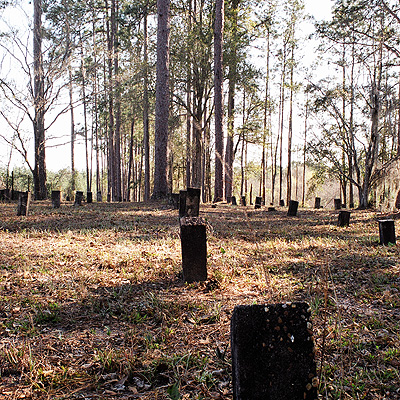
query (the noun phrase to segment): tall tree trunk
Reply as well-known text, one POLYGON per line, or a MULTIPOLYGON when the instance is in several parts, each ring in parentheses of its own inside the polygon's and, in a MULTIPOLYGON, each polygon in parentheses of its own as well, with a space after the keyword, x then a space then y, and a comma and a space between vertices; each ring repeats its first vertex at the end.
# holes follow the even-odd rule
POLYGON ((223 200, 223 151, 224 147, 223 138, 223 63, 223 40, 224 18, 224 0, 216 0, 215 24, 214 35, 214 70, 215 120, 215 176, 214 197, 214 201, 219 201, 223 200))
POLYGON ((292 147, 293 125, 293 103, 294 81, 294 38, 292 37, 291 59, 290 72, 290 89, 289 112, 289 116, 288 139, 288 155, 287 178, 287 205, 291 199, 292 191, 292 147))
POLYGON ((44 125, 45 111, 44 78, 42 47, 42 0, 34 0, 33 4, 34 6, 33 44, 34 62, 34 106, 35 114, 33 123, 34 137, 35 161, 33 174, 34 176, 34 191, 35 199, 39 200, 47 198, 46 175, 45 150, 45 129, 44 125))
POLYGON ((136 120, 132 119, 131 126, 131 131, 129 145, 129 158, 127 176, 127 192, 126 199, 128 203, 130 200, 131 185, 133 164, 133 152, 135 121, 136 120))
POLYGON ((111 0, 111 20, 112 42, 112 53, 114 65, 114 79, 112 80, 113 86, 113 95, 115 99, 115 107, 114 111, 115 115, 114 158, 114 166, 113 170, 114 174, 114 190, 115 194, 114 199, 116 201, 122 201, 121 168, 121 100, 119 78, 119 52, 118 25, 117 21, 119 9, 119 5, 118 0, 111 0))
POLYGON ((263 123, 263 131, 262 154, 262 163, 261 161, 262 173, 261 186, 260 195, 266 203, 266 186, 267 164, 267 153, 266 155, 267 147, 267 135, 271 132, 268 132, 267 120, 268 114, 268 110, 270 109, 269 98, 269 85, 270 73, 269 69, 270 57, 270 32, 268 28, 267 43, 267 63, 266 67, 267 69, 266 73, 265 90, 264 108, 263 123))
POLYGON ((169 0, 157 0, 158 25, 157 36, 157 71, 156 94, 155 136, 155 157, 153 198, 160 198, 166 197, 168 190, 167 174, 168 174, 168 125, 169 113, 169 44, 170 22, 169 14, 170 4, 169 0))
POLYGON ((308 111, 309 103, 308 98, 308 94, 307 92, 306 103, 305 115, 304 128, 304 134, 303 155, 303 177, 302 175, 303 180, 302 189, 302 207, 306 206, 305 205, 306 182, 306 164, 307 144, 307 140, 308 120, 308 111))
POLYGON ((150 150, 149 127, 149 111, 148 88, 148 20, 148 11, 146 6, 144 11, 143 28, 144 35, 143 42, 144 40, 143 50, 144 68, 143 91, 143 137, 144 159, 144 201, 147 202, 150 198, 150 150))
MULTIPOLYGON (((188 45, 187 51, 188 53, 187 78, 186 89, 187 95, 186 104, 187 102, 186 121, 186 160, 185 164, 186 176, 186 186, 187 188, 191 186, 191 161, 192 147, 191 143, 192 137, 192 114, 192 67, 191 58, 190 54, 191 50, 188 45)), ((192 0, 189 0, 188 21, 188 29, 190 33, 192 29, 192 0)))
POLYGON ((284 118, 285 91, 286 71, 286 42, 285 40, 283 51, 282 69, 281 82, 280 105, 280 121, 279 144, 279 201, 282 200, 283 182, 283 140, 284 118))

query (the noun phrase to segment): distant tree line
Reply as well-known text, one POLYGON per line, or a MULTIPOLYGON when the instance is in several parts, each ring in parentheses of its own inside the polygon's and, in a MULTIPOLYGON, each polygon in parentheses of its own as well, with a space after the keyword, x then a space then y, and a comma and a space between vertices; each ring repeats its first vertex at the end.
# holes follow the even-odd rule
MULTIPOLYGON (((13 135, 1 134, 8 146, 21 154, 32 173, 35 199, 47 197, 46 151, 55 121, 61 117, 69 120, 70 172, 69 192, 73 192, 77 187, 76 154, 77 139, 84 140, 86 159, 86 190, 106 193, 110 201, 142 201, 167 196, 170 192, 189 186, 201 188, 203 202, 227 199, 236 191, 245 196, 251 190, 271 203, 297 198, 305 202, 307 167, 321 180, 335 178, 340 182, 342 203, 366 207, 374 184, 385 167, 400 155, 400 98, 399 41, 400 6, 395 2, 380 0, 336 1, 333 6, 333 18, 330 22, 315 23, 315 36, 321 44, 314 61, 329 69, 321 80, 313 70, 304 71, 302 63, 305 40, 301 28, 307 19, 302 0, 258 2, 254 0, 160 0, 156 1, 92 0, 85 2, 69 0, 33 0, 32 9, 25 11, 33 16, 31 34, 27 40, 21 30, 11 29, 2 33, 3 60, 9 58, 21 71, 19 82, 3 68, 0 83, 2 102, 0 114, 12 131, 13 135), (255 159, 257 163, 257 182, 248 183, 255 159), (29 149, 29 140, 33 136, 34 160, 29 149), (27 131, 26 121, 31 123, 33 134, 27 131)), ((2 8, 17 7, 16 1, 1 3, 2 8)))

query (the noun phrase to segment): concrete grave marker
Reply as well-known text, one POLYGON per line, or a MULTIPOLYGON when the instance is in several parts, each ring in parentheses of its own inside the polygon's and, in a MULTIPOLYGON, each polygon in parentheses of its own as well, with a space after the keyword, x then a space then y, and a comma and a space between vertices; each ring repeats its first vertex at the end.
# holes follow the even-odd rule
POLYGON ((287 215, 290 216, 297 216, 297 212, 299 203, 298 201, 290 200, 289 202, 289 206, 287 215))
POLYGON ((289 303, 287 304, 261 305, 241 305, 235 307, 231 321, 231 341, 233 388, 233 400, 317 400, 318 380, 314 355, 314 346, 309 306, 305 303, 289 303))
POLYGON ((257 196, 255 200, 255 209, 260 209, 262 205, 262 197, 258 196, 257 196))
POLYGON ((235 196, 232 196, 231 199, 231 203, 233 206, 237 206, 237 201, 235 196))
POLYGON ((88 204, 92 203, 93 201, 93 196, 92 192, 87 192, 87 196, 86 200, 88 204))
POLYGON ((81 191, 76 191, 75 197, 74 206, 81 206, 82 204, 83 196, 83 192, 81 191))
POLYGON ((390 243, 395 244, 396 242, 395 227, 394 220, 392 219, 388 219, 384 220, 379 220, 379 228, 380 244, 383 245, 387 245, 390 243))
POLYGON ((339 212, 338 219, 338 226, 341 227, 349 226, 350 216, 350 211, 345 211, 343 210, 339 212))
POLYGON ((341 199, 334 199, 334 206, 335 210, 340 210, 342 208, 342 204, 341 199))
POLYGON ((321 199, 320 197, 316 197, 315 199, 315 203, 314 208, 316 209, 320 209, 321 207, 321 199))
POLYGON ((197 217, 184 217, 180 219, 181 237, 182 259, 183 279, 188 283, 208 280, 207 279, 207 254, 206 231, 206 224, 203 218, 197 217))
POLYGON ((54 208, 60 208, 61 202, 61 191, 57 190, 53 190, 51 194, 52 206, 54 208))
POLYGON ((30 206, 31 198, 31 193, 29 192, 23 192, 19 193, 17 212, 17 216, 28 216, 30 206))

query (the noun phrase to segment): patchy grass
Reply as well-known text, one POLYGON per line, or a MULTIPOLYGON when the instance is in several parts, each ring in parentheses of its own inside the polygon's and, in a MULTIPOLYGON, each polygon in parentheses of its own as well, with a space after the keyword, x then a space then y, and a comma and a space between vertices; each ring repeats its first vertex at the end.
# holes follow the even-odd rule
POLYGON ((15 204, 0 203, 0 399, 232 399, 229 335, 230 316, 235 305, 292 301, 307 301, 312 309, 320 380, 320 399, 400 399, 400 270, 398 246, 379 247, 377 213, 363 211, 352 211, 350 228, 336 227, 337 212, 322 210, 299 210, 299 217, 288 217, 283 209, 273 212, 220 204, 215 208, 205 205, 200 208, 208 223, 208 282, 187 285, 181 281, 181 254, 177 213, 163 203, 137 204, 94 204, 76 208, 67 202, 55 211, 48 202, 34 202, 29 217, 16 217, 15 204))

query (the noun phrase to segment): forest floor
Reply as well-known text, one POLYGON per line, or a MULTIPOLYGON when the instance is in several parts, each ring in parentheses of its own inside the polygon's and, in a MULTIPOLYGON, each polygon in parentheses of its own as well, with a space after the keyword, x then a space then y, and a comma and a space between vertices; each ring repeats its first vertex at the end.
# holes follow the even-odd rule
POLYGON ((320 399, 400 399, 400 245, 379 246, 378 218, 383 215, 372 211, 352 211, 349 228, 337 228, 337 211, 300 209, 297 217, 288 217, 285 208, 278 208, 276 212, 220 204, 215 208, 202 204, 200 213, 208 222, 208 282, 185 284, 181 277, 181 251, 177 211, 162 203, 137 204, 129 203, 116 204, 98 203, 76 207, 66 202, 58 209, 53 209, 50 202, 33 202, 29 217, 16 217, 16 204, 0 203, 0 399, 232 399, 230 340, 230 318, 235 305, 306 301, 311 307, 318 369, 320 376, 320 399))

